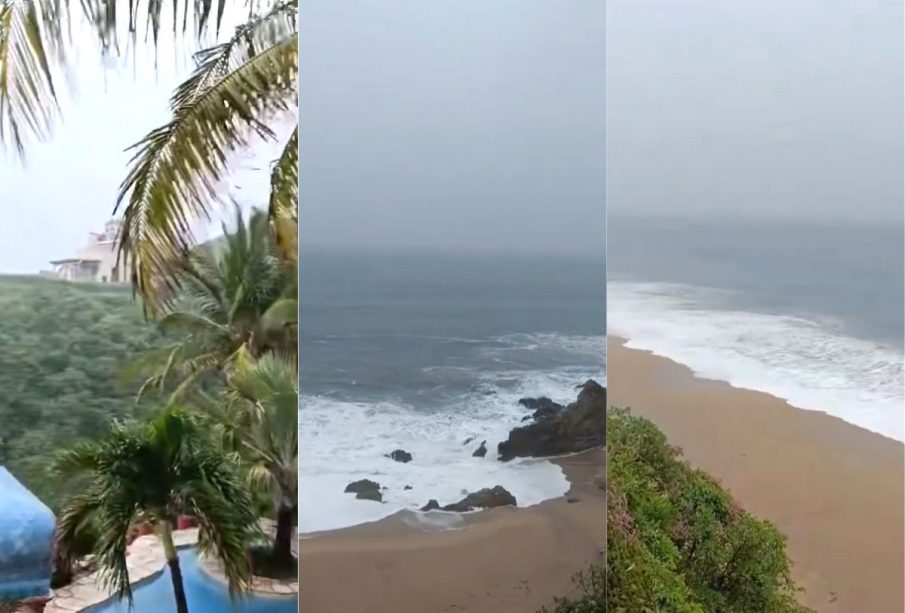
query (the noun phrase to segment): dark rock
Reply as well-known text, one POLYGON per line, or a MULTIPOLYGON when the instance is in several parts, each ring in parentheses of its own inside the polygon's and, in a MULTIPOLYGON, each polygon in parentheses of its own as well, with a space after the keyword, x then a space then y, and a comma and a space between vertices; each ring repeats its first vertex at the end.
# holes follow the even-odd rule
POLYGON ((439 503, 434 499, 430 499, 426 505, 419 510, 424 511, 428 511, 441 509, 439 503))
POLYGON ((403 489, 406 490, 411 490, 413 489, 412 486, 408 485, 405 485, 403 489))
POLYGON ((463 446, 468 444, 475 440, 475 437, 469 437, 463 442, 463 446))
POLYGON ((380 491, 381 487, 379 483, 367 479, 363 479, 351 483, 347 485, 344 491, 346 493, 354 493, 357 499, 371 500, 375 501, 382 502, 382 495, 380 491))
POLYGON ((538 398, 523 398, 519 400, 519 404, 534 411, 532 417, 536 422, 553 416, 564 410, 563 406, 546 397, 538 398))
POLYGON ((562 408, 562 406, 554 402, 549 397, 527 398, 528 397, 519 399, 518 403, 528 409, 535 410, 547 407, 555 407, 562 408))
POLYGON ((442 510, 447 511, 463 512, 481 508, 490 508, 510 505, 515 507, 517 503, 514 496, 504 488, 500 486, 496 486, 492 488, 486 488, 473 493, 469 494, 459 502, 442 507, 442 510))
POLYGON ((575 503, 580 502, 580 499, 577 497, 568 497, 566 500, 567 503, 575 503))
MULTIPOLYGON (((530 424, 512 429, 507 440, 498 444, 498 458, 502 461, 507 461, 517 457, 544 457, 576 452, 606 445, 606 389, 590 379, 583 385, 576 401, 530 424)), ((545 404, 545 408, 552 409, 550 405, 545 404)))
POLYGON ((398 449, 385 456, 394 460, 398 462, 406 463, 412 460, 412 455, 409 453, 401 449, 398 449))
POLYGON ((472 454, 473 457, 483 457, 487 454, 486 441, 485 439, 480 445, 472 454))

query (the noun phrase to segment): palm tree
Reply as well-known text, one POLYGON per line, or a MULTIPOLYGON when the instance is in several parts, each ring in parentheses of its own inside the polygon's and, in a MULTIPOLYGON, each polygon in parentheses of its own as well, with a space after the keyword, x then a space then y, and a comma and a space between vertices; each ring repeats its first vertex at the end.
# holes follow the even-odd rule
MULTIPOLYGON (((228 174, 232 154, 247 147, 255 139, 275 140, 280 120, 298 122, 289 111, 297 104, 297 0, 235 0, 232 4, 251 7, 249 19, 227 41, 196 53, 196 70, 171 96, 172 119, 136 143, 130 169, 121 187, 116 210, 124 215, 119 251, 148 312, 155 313, 163 297, 179 286, 178 265, 194 243, 191 223, 209 217, 220 201, 220 184, 228 174)), ((69 0, 0 0, 0 145, 11 146, 23 156, 29 138, 46 138, 58 114, 57 94, 58 68, 64 66, 72 21, 69 0)), ((173 32, 191 27, 200 39, 212 24, 218 33, 228 0, 176 0, 172 3, 129 1, 127 10, 117 11, 117 0, 82 0, 77 7, 92 26, 105 53, 115 52, 121 47, 118 35, 124 13, 128 20, 126 27, 132 45, 136 44, 138 23, 145 20, 157 45, 164 5, 173 7, 173 32)), ((275 229, 284 259, 294 263, 297 237, 298 127, 288 137, 271 173, 271 189, 268 214, 275 229)))
POLYGON ((230 378, 230 387, 244 416, 245 428, 239 431, 241 444, 240 453, 249 466, 249 479, 254 488, 270 492, 275 502, 277 523, 273 551, 274 560, 285 567, 292 563, 292 531, 297 512, 298 496, 298 388, 297 371, 288 360, 274 354, 266 354, 256 361, 242 359, 230 378))
POLYGON ((293 560, 291 549, 293 528, 297 512, 298 496, 298 450, 297 403, 298 391, 297 370, 292 359, 275 353, 268 353, 255 360, 248 351, 241 350, 229 377, 228 403, 214 401, 199 403, 199 407, 211 421, 214 429, 220 432, 226 446, 236 451, 242 459, 252 491, 269 496, 274 504, 276 520, 276 533, 273 544, 272 559, 282 568, 291 567, 293 560))
POLYGON ((297 344, 296 324, 297 320, 296 276, 291 267, 279 257, 274 235, 266 215, 258 211, 254 212, 247 224, 238 209, 236 229, 231 232, 224 227, 223 241, 196 248, 179 265, 177 277, 180 287, 176 296, 166 302, 160 324, 162 331, 179 333, 179 342, 145 356, 144 361, 157 361, 155 373, 144 383, 140 395, 151 389, 164 390, 169 383, 178 382, 170 401, 178 401, 203 375, 211 373, 226 374, 242 347, 255 358, 274 350, 294 357, 297 344))
POLYGON ((132 599, 126 556, 126 544, 131 525, 137 520, 152 522, 162 543, 171 575, 178 613, 187 613, 188 609, 177 552, 172 531, 176 518, 183 513, 194 515, 199 521, 199 550, 203 554, 216 556, 222 563, 232 595, 247 589, 251 571, 246 549, 254 537, 257 524, 250 497, 231 455, 215 444, 189 415, 179 409, 169 408, 148 423, 115 423, 105 437, 93 442, 84 442, 61 454, 54 467, 61 475, 82 480, 82 493, 73 496, 63 505, 58 526, 60 539, 64 542, 74 539, 84 525, 94 522, 99 532, 94 548, 103 587, 114 589, 119 598, 132 599))

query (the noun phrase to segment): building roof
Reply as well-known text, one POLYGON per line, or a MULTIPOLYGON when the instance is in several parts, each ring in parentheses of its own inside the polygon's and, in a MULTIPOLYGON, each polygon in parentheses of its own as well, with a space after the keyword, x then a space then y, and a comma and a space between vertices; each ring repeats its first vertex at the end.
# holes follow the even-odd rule
POLYGON ((56 265, 70 263, 99 263, 102 261, 98 259, 82 258, 66 258, 64 259, 50 261, 51 264, 56 265))

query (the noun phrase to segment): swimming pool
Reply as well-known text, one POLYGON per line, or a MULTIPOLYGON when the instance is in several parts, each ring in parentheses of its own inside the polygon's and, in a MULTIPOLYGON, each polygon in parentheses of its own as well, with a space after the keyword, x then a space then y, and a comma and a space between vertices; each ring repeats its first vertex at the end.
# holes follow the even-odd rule
MULTIPOLYGON (((298 596, 284 597, 249 596, 235 602, 231 602, 226 586, 207 575, 201 568, 197 553, 194 549, 184 549, 179 552, 181 569, 190 613, 298 613, 298 596)), ((130 611, 127 601, 112 601, 86 609, 92 613, 174 613, 176 609, 168 566, 162 573, 147 582, 140 584, 134 591, 134 608, 130 611)))

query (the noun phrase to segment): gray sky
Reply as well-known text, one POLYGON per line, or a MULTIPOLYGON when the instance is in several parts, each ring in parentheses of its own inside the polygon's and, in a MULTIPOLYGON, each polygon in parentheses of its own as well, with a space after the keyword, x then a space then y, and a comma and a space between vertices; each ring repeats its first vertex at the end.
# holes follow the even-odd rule
POLYGON ((300 64, 301 115, 300 136, 301 241, 306 245, 425 247, 447 250, 476 249, 529 252, 602 254, 605 239, 604 168, 604 3, 598 0, 430 0, 334 0, 303 3, 301 11, 300 64))
MULTIPOLYGON (((70 256, 86 241, 89 231, 100 231, 112 212, 120 183, 125 176, 130 154, 123 152, 126 148, 169 119, 168 101, 173 89, 192 71, 191 54, 196 47, 192 40, 174 42, 167 33, 162 34, 156 69, 151 47, 144 47, 128 59, 108 60, 105 70, 91 36, 77 29, 74 37, 82 43, 75 47, 72 59, 71 89, 63 89, 63 118, 48 142, 31 144, 24 168, 14 155, 0 151, 0 272, 31 273, 50 268, 48 261, 70 256)), ((266 205, 269 160, 275 158, 277 148, 263 147, 238 160, 239 171, 230 180, 231 192, 245 204, 257 202, 266 205)), ((229 35, 241 16, 230 11, 224 17, 224 34, 229 35)), ((217 231, 201 227, 200 232, 209 235, 217 231)))
POLYGON ((607 78, 609 213, 614 217, 623 214, 698 216, 738 216, 902 222, 903 212, 903 12, 901 0, 761 0, 743 3, 711 0, 608 0, 607 78))

